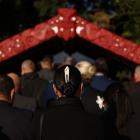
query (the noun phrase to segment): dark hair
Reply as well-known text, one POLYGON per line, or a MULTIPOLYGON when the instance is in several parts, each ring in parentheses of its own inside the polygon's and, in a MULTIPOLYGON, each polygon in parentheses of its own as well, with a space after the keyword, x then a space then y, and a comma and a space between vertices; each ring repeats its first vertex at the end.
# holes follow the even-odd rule
POLYGON ((13 81, 9 76, 5 75, 0 75, 0 90, 1 94, 8 96, 13 88, 14 88, 14 84, 13 81))
POLYGON ((45 55, 42 60, 42 62, 46 62, 46 61, 50 63, 50 64, 53 63, 54 59, 53 61, 53 56, 51 55, 45 55))
POLYGON ((69 65, 65 65, 56 70, 54 77, 54 83, 56 87, 63 95, 68 96, 74 96, 76 93, 82 81, 81 75, 78 69, 73 66, 69 65), (69 82, 66 83, 65 78, 65 76, 64 71, 67 66, 69 67, 69 82))
POLYGON ((112 84, 111 84, 106 90, 104 94, 104 99, 107 104, 109 108, 114 109, 116 116, 116 125, 118 129, 123 127, 130 118, 131 117, 133 112, 132 108, 132 104, 129 97, 127 92, 126 91, 124 87, 121 83, 116 82, 112 84))
POLYGON ((95 62, 96 70, 97 72, 101 72, 105 74, 109 73, 108 72, 108 67, 106 59, 102 57, 100 57, 96 59, 95 62))

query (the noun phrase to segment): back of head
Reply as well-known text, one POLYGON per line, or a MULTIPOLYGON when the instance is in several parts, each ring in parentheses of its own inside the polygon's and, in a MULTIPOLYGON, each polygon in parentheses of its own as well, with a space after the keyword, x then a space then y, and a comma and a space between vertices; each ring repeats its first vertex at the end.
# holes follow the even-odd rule
POLYGON ((54 60, 53 61, 53 56, 49 55, 45 55, 47 56, 44 56, 40 63, 41 67, 41 68, 45 69, 43 68, 52 69, 54 64, 53 62, 54 60))
POLYGON ((21 72, 22 76, 24 74, 30 73, 35 71, 35 65, 33 61, 31 60, 26 60, 22 62, 21 67, 21 72))
POLYGON ((53 56, 49 55, 47 55, 43 57, 42 61, 44 62, 48 61, 46 62, 53 63, 53 56))
POLYGON ((106 89, 106 90, 104 94, 104 99, 106 103, 108 106, 109 107, 113 109, 113 113, 115 110, 116 118, 116 124, 117 128, 119 128, 123 127, 128 120, 131 116, 133 111, 132 109, 132 105, 127 92, 126 91, 123 85, 117 82, 112 84, 106 89))
POLYGON ((76 63, 76 61, 73 57, 69 56, 65 58, 62 64, 63 65, 73 65, 73 67, 76 63))
POLYGON ((11 92, 11 91, 14 87, 14 85, 13 81, 9 76, 5 75, 0 75, 0 94, 4 95, 5 96, 10 96, 11 92))
POLYGON ((80 72, 82 76, 83 80, 90 80, 92 78, 96 71, 96 69, 95 65, 90 63, 91 62, 85 61, 82 61, 78 62, 75 66, 80 72))
POLYGON ((57 89, 64 95, 68 97, 74 96, 79 88, 81 84, 82 81, 80 71, 79 73, 78 69, 73 66, 69 65, 65 65, 61 67, 56 70, 54 77, 54 83, 57 89))
POLYGON ((21 82, 20 77, 15 73, 11 72, 11 73, 6 74, 13 80, 15 88, 15 93, 19 93, 21 82))
POLYGON ((108 73, 108 67, 107 62, 105 58, 100 57, 95 60, 95 64, 97 72, 100 72, 106 74, 108 73))
POLYGON ((140 65, 137 65, 135 69, 134 76, 136 82, 139 82, 140 80, 140 65))

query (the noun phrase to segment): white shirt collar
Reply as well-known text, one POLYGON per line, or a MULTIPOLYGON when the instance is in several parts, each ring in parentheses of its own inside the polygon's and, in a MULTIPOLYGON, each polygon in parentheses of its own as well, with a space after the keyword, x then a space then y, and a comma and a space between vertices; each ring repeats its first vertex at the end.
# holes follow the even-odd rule
POLYGON ((94 75, 99 76, 103 76, 104 74, 100 72, 98 72, 94 75))

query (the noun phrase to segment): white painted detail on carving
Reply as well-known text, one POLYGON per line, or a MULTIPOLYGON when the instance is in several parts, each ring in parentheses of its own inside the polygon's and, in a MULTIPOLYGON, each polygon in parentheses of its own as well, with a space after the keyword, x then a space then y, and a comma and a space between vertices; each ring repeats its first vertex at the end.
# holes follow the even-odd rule
POLYGON ((5 57, 5 54, 2 54, 2 57, 5 57))
POLYGON ((54 21, 49 22, 52 24, 54 24, 54 21))
POLYGON ((2 51, 0 51, 0 55, 2 55, 2 51))
POLYGON ((56 35, 58 32, 58 28, 59 27, 56 26, 52 27, 52 29, 56 35))
POLYGON ((76 33, 78 34, 82 33, 80 32, 85 28, 81 26, 78 26, 76 29, 76 33))
POLYGON ((124 47, 124 51, 127 51, 129 49, 125 48, 124 47))
POLYGON ((76 23, 79 23, 79 20, 77 20, 76 23))
POLYGON ((64 28, 61 27, 60 30, 62 33, 64 30, 64 28))
POLYGON ((132 57, 135 55, 132 53, 129 55, 132 57))
POLYGON ((18 48, 22 45, 19 44, 17 44, 16 47, 18 48))
POLYGON ((19 39, 16 39, 16 42, 19 42, 19 39))
POLYGON ((58 23, 59 21, 57 18, 56 22, 58 23))
POLYGON ((115 47, 119 47, 119 44, 117 43, 115 43, 115 47))
POLYGON ((86 23, 83 21, 80 23, 83 25, 86 23))
POLYGON ((71 19, 72 21, 76 21, 76 17, 72 17, 71 19))
POLYGON ((9 49, 8 47, 8 51, 11 51, 12 50, 11 46, 9 49))
POLYGON ((116 38, 116 41, 119 42, 121 40, 118 38, 116 38))
POLYGON ((64 18, 61 16, 59 18, 60 21, 63 21, 64 18))
POLYGON ((70 31, 73 32, 74 32, 74 28, 71 28, 70 31))

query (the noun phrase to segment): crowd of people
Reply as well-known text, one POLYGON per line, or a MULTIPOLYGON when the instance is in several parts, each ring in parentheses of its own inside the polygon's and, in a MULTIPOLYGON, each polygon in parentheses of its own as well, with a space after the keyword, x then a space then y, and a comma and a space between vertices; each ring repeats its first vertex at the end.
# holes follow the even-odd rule
POLYGON ((107 139, 116 140, 139 140, 140 136, 139 132, 140 126, 140 112, 139 108, 140 88, 140 68, 139 64, 135 69, 134 74, 134 81, 128 81, 124 83, 112 79, 108 76, 109 70, 106 59, 101 57, 96 59, 94 63, 83 60, 84 61, 77 62, 70 58, 65 59, 63 63, 59 65, 54 64, 53 57, 47 54, 40 62, 40 70, 37 71, 35 63, 31 60, 24 60, 21 64, 21 74, 19 75, 13 72, 0 75, 0 139, 5 140, 78 140, 109 140, 107 139))

